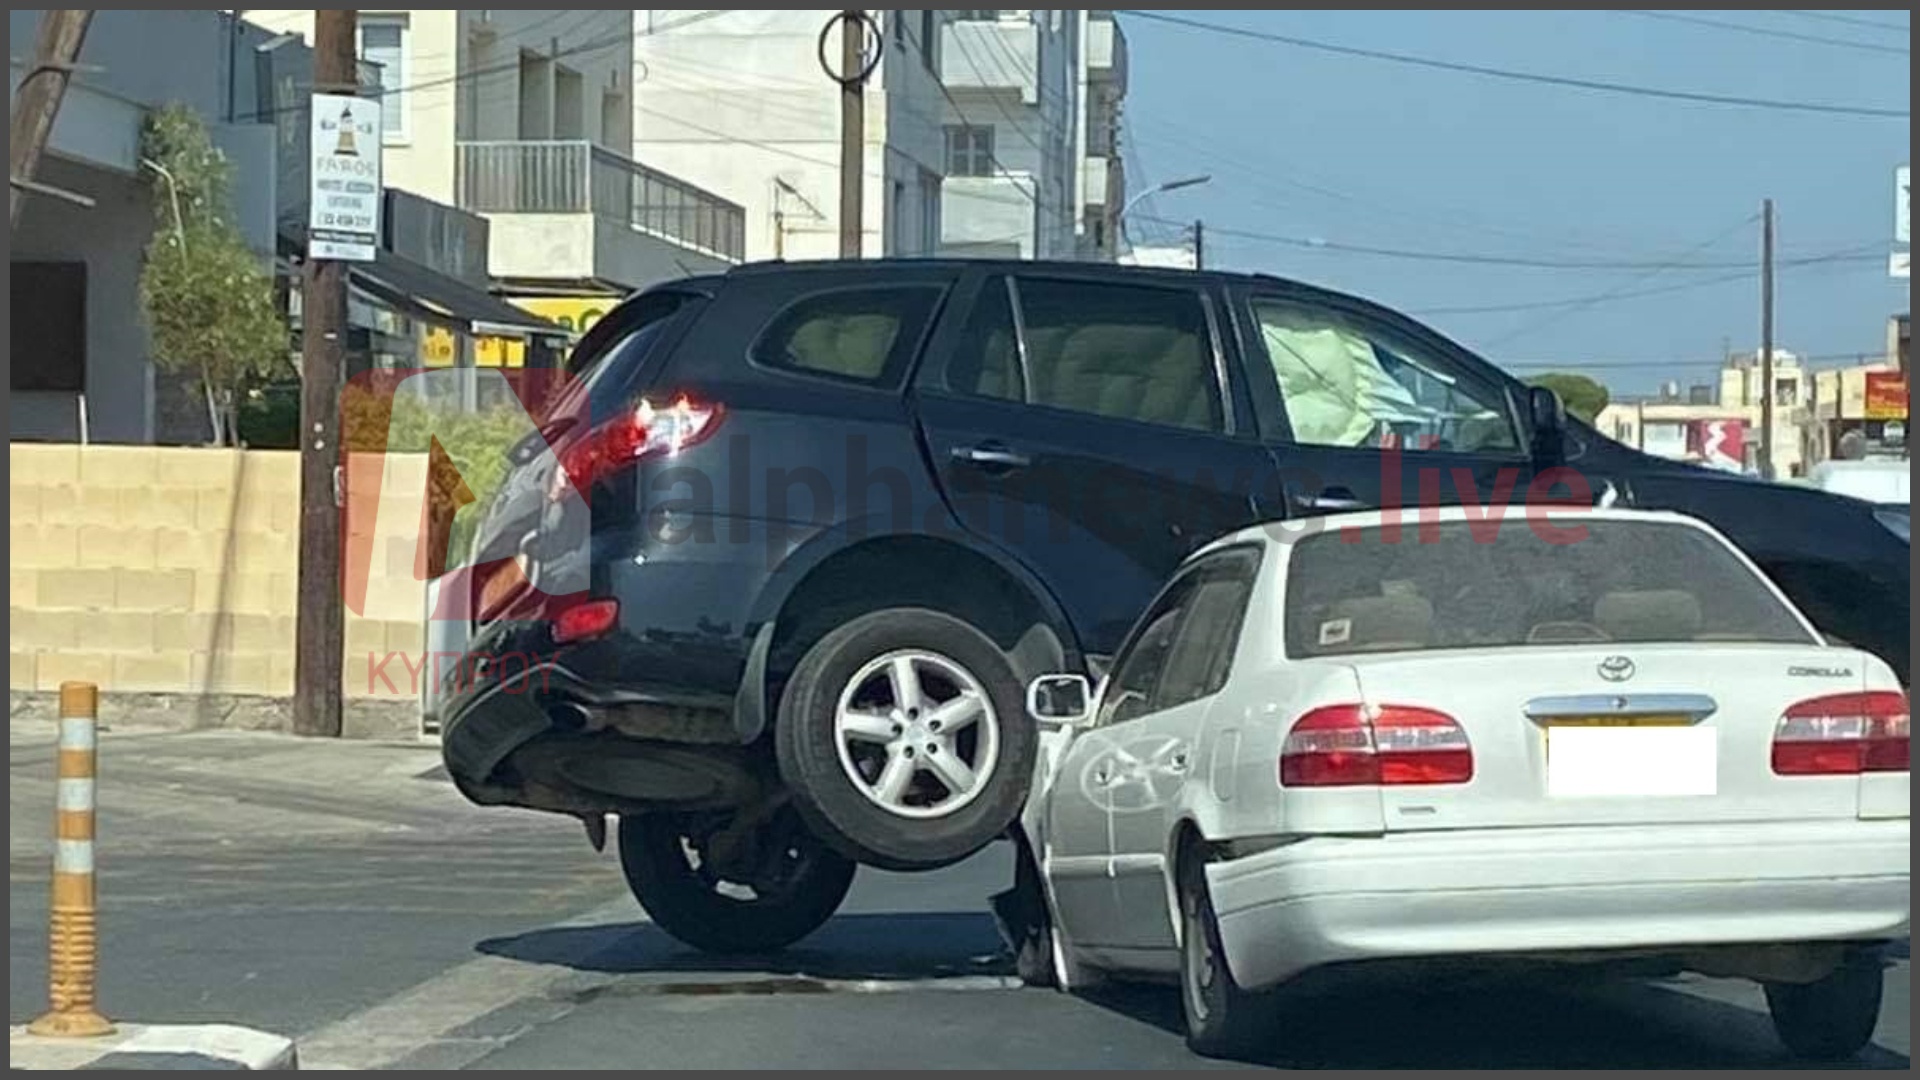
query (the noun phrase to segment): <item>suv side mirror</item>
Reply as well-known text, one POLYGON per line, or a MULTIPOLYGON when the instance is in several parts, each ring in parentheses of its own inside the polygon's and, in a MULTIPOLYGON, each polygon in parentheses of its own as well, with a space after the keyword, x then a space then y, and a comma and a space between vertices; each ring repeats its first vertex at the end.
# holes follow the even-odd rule
POLYGON ((1026 704, 1028 712, 1036 721, 1069 727, 1081 726, 1091 721, 1093 696, 1091 684, 1085 676, 1077 674, 1049 674, 1037 677, 1028 684, 1026 692, 1026 704))
POLYGON ((1547 387, 1530 387, 1528 393, 1528 408, 1532 439, 1532 453, 1537 468, 1551 468, 1564 464, 1567 434, 1567 419, 1564 405, 1557 393, 1547 387))

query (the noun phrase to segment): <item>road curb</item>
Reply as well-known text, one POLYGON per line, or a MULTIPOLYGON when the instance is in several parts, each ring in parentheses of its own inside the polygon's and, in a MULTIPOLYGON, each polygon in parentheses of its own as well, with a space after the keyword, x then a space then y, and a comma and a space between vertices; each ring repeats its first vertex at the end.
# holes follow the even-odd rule
POLYGON ((253 1071, 297 1069, 296 1046, 290 1038, 234 1025, 155 1025, 121 1024, 113 1034, 97 1038, 47 1038, 29 1035, 23 1026, 10 1027, 10 1069, 44 1070, 169 1069, 203 1069, 253 1071))

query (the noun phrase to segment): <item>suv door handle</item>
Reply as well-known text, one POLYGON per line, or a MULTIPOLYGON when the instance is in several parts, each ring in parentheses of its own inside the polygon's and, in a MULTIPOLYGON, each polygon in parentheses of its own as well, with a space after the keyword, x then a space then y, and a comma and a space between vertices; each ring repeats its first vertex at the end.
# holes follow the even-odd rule
POLYGON ((982 467, 1003 469, 1024 468, 1031 464, 1031 457, 994 442, 989 442, 971 446, 957 446, 951 449, 951 455, 954 460, 982 467))
POLYGON ((1372 509, 1367 503, 1353 496, 1351 492, 1344 489, 1329 489, 1317 495, 1312 496, 1296 494, 1293 499, 1296 507, 1305 510, 1324 512, 1339 512, 1356 511, 1372 509))

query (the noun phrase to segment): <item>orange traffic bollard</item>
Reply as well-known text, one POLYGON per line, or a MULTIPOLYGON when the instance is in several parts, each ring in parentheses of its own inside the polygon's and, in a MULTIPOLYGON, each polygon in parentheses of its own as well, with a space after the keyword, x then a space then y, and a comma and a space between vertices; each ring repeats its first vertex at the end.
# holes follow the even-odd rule
POLYGON ((94 859, 98 689, 92 683, 70 682, 61 684, 56 799, 56 850, 52 887, 49 983, 51 1010, 28 1025, 34 1036, 87 1037, 111 1034, 115 1027, 94 1008, 97 967, 97 919, 94 859))

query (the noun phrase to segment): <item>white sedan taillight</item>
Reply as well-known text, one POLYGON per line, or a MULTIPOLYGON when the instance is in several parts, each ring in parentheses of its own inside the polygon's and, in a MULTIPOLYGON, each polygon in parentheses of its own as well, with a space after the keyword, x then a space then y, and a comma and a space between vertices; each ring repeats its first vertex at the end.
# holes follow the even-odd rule
POLYGON ((1910 769, 1910 708, 1907 696, 1895 690, 1832 694, 1803 701, 1789 707, 1776 725, 1771 754, 1773 772, 1778 775, 1854 775, 1863 773, 1904 772, 1910 769))
POLYGON ((1473 777, 1473 754, 1467 735, 1456 720, 1441 712, 1416 706, 1343 704, 1318 707, 1301 716, 1292 726, 1283 745, 1279 764, 1280 782, 1287 787, 1384 786, 1466 783, 1473 777))

